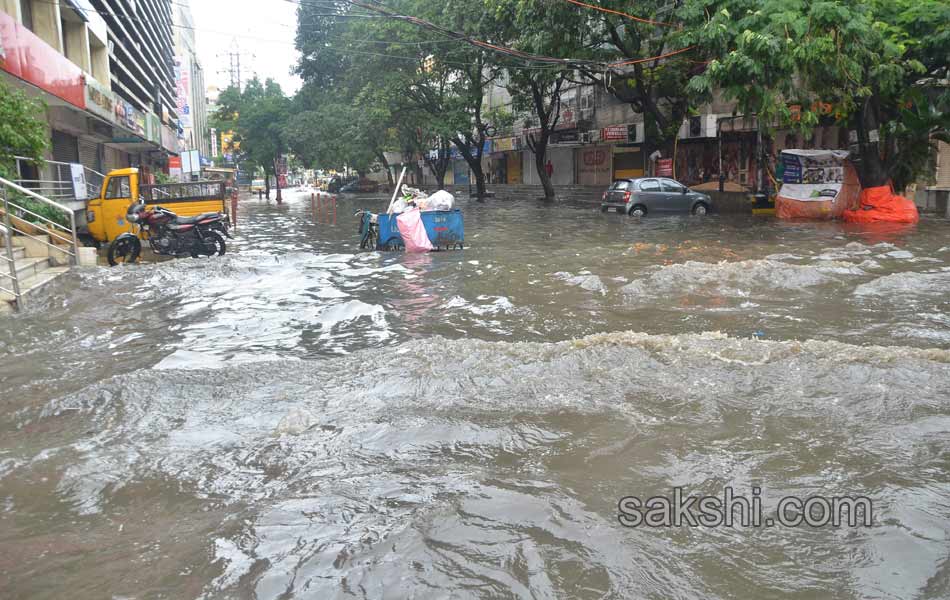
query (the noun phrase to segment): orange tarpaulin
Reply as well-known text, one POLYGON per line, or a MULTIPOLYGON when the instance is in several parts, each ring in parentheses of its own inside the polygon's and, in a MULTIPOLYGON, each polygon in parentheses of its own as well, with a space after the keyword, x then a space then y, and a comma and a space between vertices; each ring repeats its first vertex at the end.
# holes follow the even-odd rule
POLYGON ((844 211, 843 218, 846 222, 857 223, 872 223, 879 222, 902 223, 918 223, 919 215, 916 205, 910 200, 895 194, 891 185, 863 189, 860 195, 860 201, 857 209, 844 211))

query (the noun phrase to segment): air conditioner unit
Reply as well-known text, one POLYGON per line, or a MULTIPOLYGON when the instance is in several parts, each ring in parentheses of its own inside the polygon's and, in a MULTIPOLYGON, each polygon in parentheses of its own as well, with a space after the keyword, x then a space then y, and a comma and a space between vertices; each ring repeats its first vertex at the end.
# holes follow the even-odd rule
POLYGON ((717 136, 717 119, 719 115, 715 114, 703 114, 705 115, 692 116, 684 119, 678 134, 679 139, 713 138, 717 136))
POLYGON ((628 143, 643 143, 645 138, 644 133, 645 128, 643 123, 634 123, 628 125, 628 143))

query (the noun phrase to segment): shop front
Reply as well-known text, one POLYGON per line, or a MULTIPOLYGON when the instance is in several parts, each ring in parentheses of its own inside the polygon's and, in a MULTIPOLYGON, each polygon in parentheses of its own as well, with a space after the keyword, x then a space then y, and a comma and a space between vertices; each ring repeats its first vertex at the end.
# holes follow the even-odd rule
POLYGON ((519 184, 523 182, 521 139, 514 137, 492 139, 488 168, 489 180, 496 183, 509 184, 519 184))
POLYGON ((593 145, 574 149, 577 174, 577 181, 578 185, 605 187, 611 183, 611 172, 612 156, 611 145, 593 145))
MULTIPOLYGON (((576 146, 563 147, 555 146, 549 146, 546 153, 545 166, 550 174, 552 185, 573 185, 575 176, 574 160, 576 146)), ((535 154, 529 150, 524 151, 524 183, 531 185, 541 185, 535 162, 535 154)))

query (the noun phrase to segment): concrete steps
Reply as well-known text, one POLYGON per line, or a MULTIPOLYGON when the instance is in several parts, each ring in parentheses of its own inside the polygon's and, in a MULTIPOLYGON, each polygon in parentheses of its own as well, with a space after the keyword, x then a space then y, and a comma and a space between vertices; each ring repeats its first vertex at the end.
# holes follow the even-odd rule
MULTIPOLYGON (((62 253, 44 246, 18 237, 14 237, 14 266, 18 279, 23 305, 28 304, 31 296, 35 297, 47 285, 61 275, 69 271, 70 266, 62 266, 62 253)), ((17 301, 12 293, 0 290, 0 314, 13 313, 17 307, 17 301)), ((0 260, 0 287, 12 290, 13 285, 9 275, 9 264, 7 260, 0 260)), ((6 257, 6 248, 0 236, 0 255, 6 257)))

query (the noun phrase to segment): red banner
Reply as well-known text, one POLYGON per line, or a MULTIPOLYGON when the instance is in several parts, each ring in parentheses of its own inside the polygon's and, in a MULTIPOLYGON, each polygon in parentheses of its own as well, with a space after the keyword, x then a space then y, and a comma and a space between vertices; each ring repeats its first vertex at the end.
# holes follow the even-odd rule
POLYGON ((656 165, 656 175, 662 177, 673 177, 673 159, 669 158, 662 158, 657 160, 656 165))
POLYGON ((13 17, 0 10, 0 64, 3 70, 48 92, 80 108, 85 110, 85 85, 82 70, 29 30, 16 22, 13 17))

